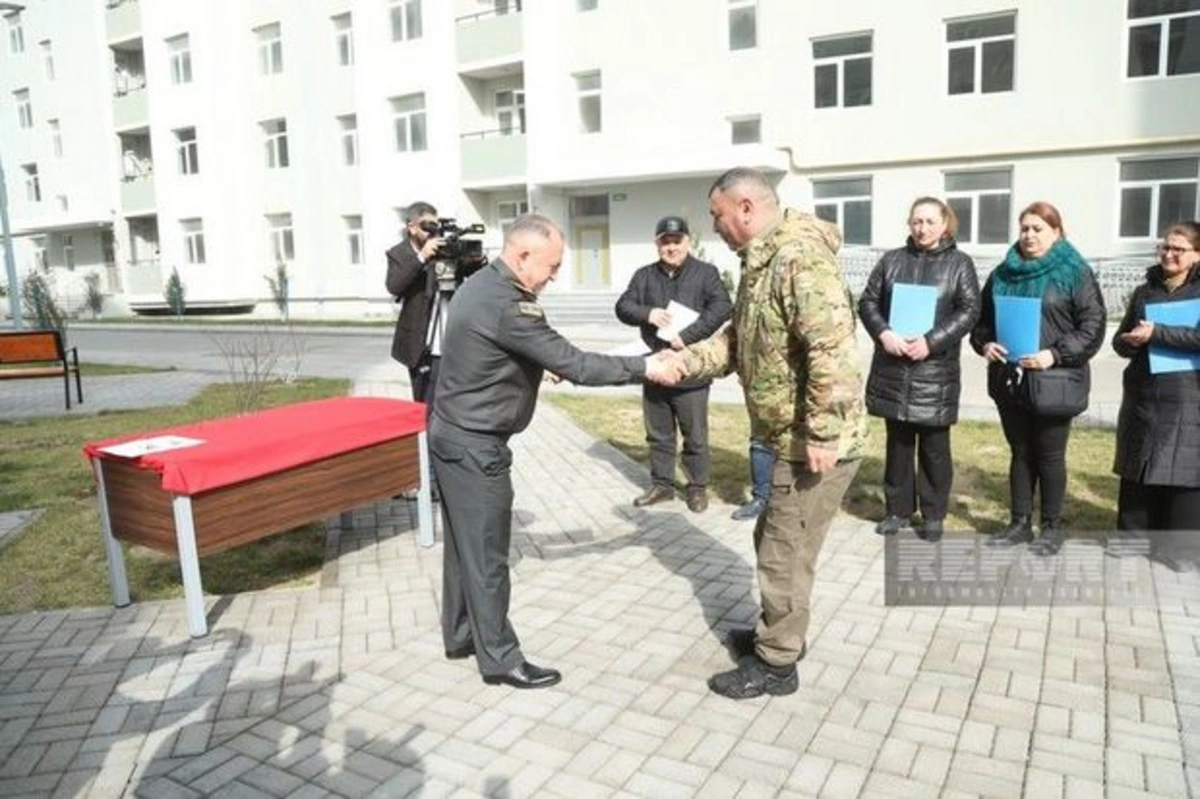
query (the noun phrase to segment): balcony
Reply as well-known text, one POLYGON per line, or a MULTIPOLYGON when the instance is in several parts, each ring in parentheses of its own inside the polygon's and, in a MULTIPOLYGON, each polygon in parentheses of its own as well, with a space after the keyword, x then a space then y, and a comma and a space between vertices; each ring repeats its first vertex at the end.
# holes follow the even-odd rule
POLYGON ((141 6, 138 0, 106 0, 106 30, 109 41, 120 41, 140 35, 142 27, 141 12, 141 6))
POLYGON ((164 283, 158 258, 129 261, 125 274, 126 278, 125 285, 126 293, 132 295, 153 295, 161 297, 164 283))
POLYGON ((139 126, 144 127, 148 122, 148 93, 143 86, 129 91, 123 94, 118 93, 114 97, 114 127, 119 130, 139 126))
POLYGON ((460 142, 461 150, 463 183, 465 188, 484 188, 511 185, 524 185, 527 168, 527 156, 526 135, 518 133, 506 134, 500 131, 485 131, 477 133, 464 134, 460 142))
POLYGON ((460 73, 485 77, 492 73, 503 75, 505 66, 519 63, 523 56, 523 16, 519 11, 519 3, 516 9, 507 13, 488 12, 458 18, 456 29, 456 53, 460 73))
POLYGON ((122 210, 127 214, 143 213, 149 211, 154 211, 156 202, 154 177, 152 173, 147 173, 124 178, 121 188, 121 194, 122 210))

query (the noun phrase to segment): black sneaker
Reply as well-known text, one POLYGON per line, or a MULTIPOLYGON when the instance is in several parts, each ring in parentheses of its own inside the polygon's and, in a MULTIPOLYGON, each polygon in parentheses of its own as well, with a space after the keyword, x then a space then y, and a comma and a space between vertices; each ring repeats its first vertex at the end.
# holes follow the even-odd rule
POLYGON ((798 690, 798 677, 795 665, 777 667, 767 664, 756 656, 747 658, 735 669, 712 676, 708 681, 709 688, 715 693, 733 699, 748 699, 766 694, 778 696, 791 694, 798 690))
MULTIPOLYGON (((732 628, 726 635, 726 643, 733 655, 739 659, 746 656, 755 654, 756 636, 754 628, 732 628)), ((805 657, 807 650, 807 645, 804 641, 801 651, 796 658, 797 663, 805 657)))
POLYGON ((933 543, 940 541, 943 536, 944 530, 943 520, 925 520, 915 531, 917 536, 926 542, 933 543))
POLYGON ((988 539, 987 544, 991 546, 1012 546, 1032 542, 1034 538, 1031 520, 1029 516, 1018 516, 1012 518, 1008 526, 988 539))
POLYGON ((908 522, 901 517, 893 515, 887 515, 884 519, 877 523, 875 530, 876 534, 883 536, 891 536, 897 534, 904 528, 908 526, 908 522))

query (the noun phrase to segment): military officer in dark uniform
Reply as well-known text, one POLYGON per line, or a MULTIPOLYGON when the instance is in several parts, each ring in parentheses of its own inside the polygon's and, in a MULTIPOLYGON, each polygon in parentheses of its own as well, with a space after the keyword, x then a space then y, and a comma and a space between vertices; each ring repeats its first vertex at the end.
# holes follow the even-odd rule
POLYGON ((508 617, 510 586, 508 562, 513 496, 509 437, 526 429, 534 412, 539 386, 545 370, 579 385, 611 385, 650 379, 668 383, 676 380, 676 370, 655 358, 605 356, 581 351, 550 328, 536 298, 559 270, 564 246, 561 230, 545 216, 529 215, 518 219, 507 232, 501 256, 464 282, 450 306, 430 427, 431 462, 441 491, 444 529, 443 636, 447 658, 455 659, 475 655, 485 682, 524 688, 545 688, 561 680, 559 672, 527 663, 508 617))

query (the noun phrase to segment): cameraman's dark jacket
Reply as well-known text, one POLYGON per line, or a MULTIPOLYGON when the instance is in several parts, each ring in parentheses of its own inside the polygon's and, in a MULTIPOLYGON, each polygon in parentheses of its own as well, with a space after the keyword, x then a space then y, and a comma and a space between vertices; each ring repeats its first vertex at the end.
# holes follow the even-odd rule
POLYGON ((548 370, 573 383, 584 385, 604 385, 641 381, 646 370, 643 357, 614 357, 580 351, 549 326, 535 294, 522 287, 504 261, 497 259, 464 282, 450 305, 433 410, 433 425, 452 438, 454 429, 506 439, 526 428, 531 420, 544 370, 548 370))
POLYGON ((387 251, 387 266, 386 288, 402 306, 395 330, 392 348, 392 357, 410 369, 417 367, 423 351, 432 304, 436 298, 437 288, 432 269, 426 269, 427 264, 421 262, 408 237, 387 251))
MULTIPOLYGON (((671 346, 657 336, 658 329, 648 321, 650 313, 654 308, 666 308, 671 299, 699 313, 697 320, 679 332, 679 336, 686 346, 709 338, 731 317, 734 306, 715 266, 688 255, 673 277, 659 261, 641 267, 634 273, 627 288, 615 305, 616 316, 623 324, 639 326, 642 340, 653 353, 671 346)), ((709 384, 711 377, 698 380, 681 383, 680 388, 694 388, 709 384)))

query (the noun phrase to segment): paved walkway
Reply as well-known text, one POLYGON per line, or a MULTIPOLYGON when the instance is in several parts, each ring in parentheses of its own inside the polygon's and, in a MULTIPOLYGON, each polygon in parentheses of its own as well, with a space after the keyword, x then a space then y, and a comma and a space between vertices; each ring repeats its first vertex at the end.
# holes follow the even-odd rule
MULTIPOLYGON (((0 796, 463 797, 878 796, 1181 797, 1200 792, 1200 576, 1139 562, 1154 590, 1149 601, 1127 607, 884 607, 884 549, 868 523, 843 517, 824 546, 815 593, 809 655, 799 667, 801 690, 795 695, 736 703, 708 693, 704 679, 733 663, 720 641, 724 629, 750 621, 756 612, 750 526, 728 520, 730 507, 716 501, 704 515, 689 514, 681 502, 644 511, 629 506, 645 481, 644 470, 543 404, 529 432, 515 439, 514 622, 530 659, 562 668, 565 681, 549 690, 525 692, 482 684, 471 661, 444 661, 437 622, 441 551, 416 545, 414 507, 399 501, 356 512, 353 530, 330 529, 327 564, 317 587, 209 597, 211 635, 189 639, 181 600, 0 617, 0 796)), ((366 381, 359 393, 408 396, 401 383, 366 381)), ((1060 558, 1080 552, 1072 542, 1060 558)))

